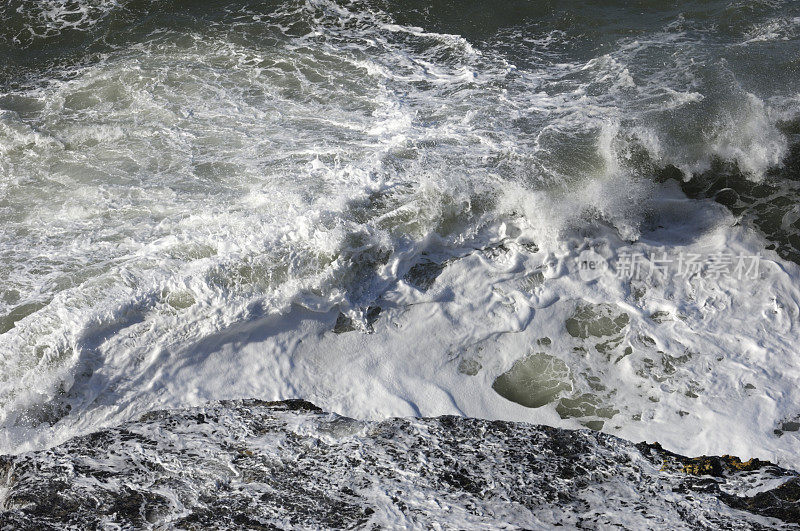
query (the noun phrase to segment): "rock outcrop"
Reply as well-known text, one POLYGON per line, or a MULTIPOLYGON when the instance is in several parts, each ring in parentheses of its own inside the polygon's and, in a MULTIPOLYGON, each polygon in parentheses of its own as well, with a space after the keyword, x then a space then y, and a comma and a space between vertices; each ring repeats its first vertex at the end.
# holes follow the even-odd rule
POLYGON ((138 529, 413 528, 529 528, 623 526, 630 529, 724 528, 729 529, 791 528, 800 522, 798 474, 759 460, 743 462, 731 456, 688 458, 665 451, 659 445, 637 444, 590 430, 574 431, 525 424, 451 417, 363 422, 326 413, 306 401, 269 402, 248 400, 213 403, 203 407, 149 413, 137 421, 76 438, 49 450, 0 458, 0 529, 138 529))

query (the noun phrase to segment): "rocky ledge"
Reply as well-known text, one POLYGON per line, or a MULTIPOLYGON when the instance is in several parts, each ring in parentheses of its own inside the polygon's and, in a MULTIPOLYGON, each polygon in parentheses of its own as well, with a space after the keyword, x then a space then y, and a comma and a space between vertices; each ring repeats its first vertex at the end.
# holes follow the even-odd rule
POLYGON ((327 413, 305 401, 269 402, 249 400, 214 403, 204 407, 149 413, 137 421, 77 438, 49 450, 0 458, 0 529, 121 529, 432 528, 508 528, 547 529, 558 526, 590 528, 618 526, 634 529, 668 528, 735 529, 796 528, 800 520, 800 481, 796 473, 756 459, 745 462, 730 456, 687 458, 665 451, 657 445, 635 444, 599 432, 566 430, 525 424, 451 417, 363 422, 327 413))

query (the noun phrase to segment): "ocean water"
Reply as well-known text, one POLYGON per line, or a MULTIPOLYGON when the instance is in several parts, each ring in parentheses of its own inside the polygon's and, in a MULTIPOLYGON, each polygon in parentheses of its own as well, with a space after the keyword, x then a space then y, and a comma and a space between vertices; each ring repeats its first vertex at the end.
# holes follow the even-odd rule
POLYGON ((49 446, 158 408, 199 405, 213 399, 308 399, 327 410, 362 419, 449 414, 597 429, 628 439, 654 441, 683 454, 735 454, 800 467, 800 201, 800 3, 791 0, 601 1, 420 2, 317 0, 207 2, 143 0, 8 0, 0 11, 0 453, 16 453, 49 446))

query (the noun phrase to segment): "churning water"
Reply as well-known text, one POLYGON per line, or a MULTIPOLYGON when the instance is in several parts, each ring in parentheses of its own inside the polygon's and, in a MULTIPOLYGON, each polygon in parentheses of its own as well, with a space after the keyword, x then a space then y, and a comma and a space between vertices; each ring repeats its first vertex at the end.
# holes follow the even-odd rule
POLYGON ((600 429, 633 439, 657 440, 684 453, 738 453, 798 465, 800 400, 799 168, 800 111, 800 3, 789 0, 702 0, 682 2, 593 0, 482 2, 306 1, 8 0, 0 8, 0 454, 41 447, 151 409, 233 397, 306 398, 327 409, 362 418, 450 413, 600 429), (596 277, 578 276, 581 253, 591 250, 611 265, 596 277), (642 272, 623 269, 631 254, 647 260, 642 272), (690 254, 704 260, 690 275, 679 268, 690 254))

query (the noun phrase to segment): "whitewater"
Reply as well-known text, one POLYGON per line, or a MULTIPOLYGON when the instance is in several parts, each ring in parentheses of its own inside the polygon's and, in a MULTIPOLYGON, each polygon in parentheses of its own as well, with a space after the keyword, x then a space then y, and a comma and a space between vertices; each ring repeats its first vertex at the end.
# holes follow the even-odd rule
POLYGON ((733 454, 800 468, 800 207, 798 202, 800 121, 800 4, 789 0, 684 2, 678 8, 657 2, 568 1, 432 7, 420 2, 297 0, 268 2, 10 1, 1 5, 0 79, 0 455, 49 447, 156 409, 197 406, 220 399, 308 400, 326 410, 362 420, 446 414, 598 430, 636 442, 645 440, 686 455, 733 454), (636 271, 623 268, 633 255, 643 259, 636 271), (699 265, 687 273, 684 260, 691 255, 699 265))

